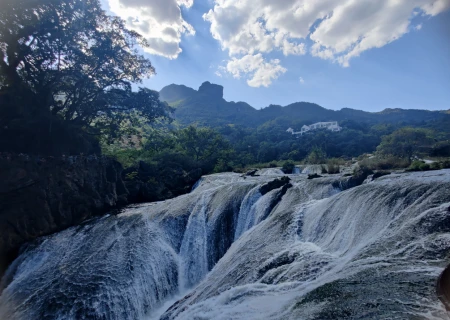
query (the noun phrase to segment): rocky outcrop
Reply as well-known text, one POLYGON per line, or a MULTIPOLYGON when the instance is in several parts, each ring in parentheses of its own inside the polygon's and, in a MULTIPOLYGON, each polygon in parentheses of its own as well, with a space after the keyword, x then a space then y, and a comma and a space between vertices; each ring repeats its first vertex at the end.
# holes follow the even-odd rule
POLYGON ((315 174, 308 174, 308 178, 306 179, 310 180, 320 178, 323 176, 316 174, 318 173, 313 173, 315 174))
POLYGON ((258 173, 257 172, 260 170, 256 169, 252 169, 250 170, 249 170, 245 173, 241 175, 241 177, 245 177, 249 176, 253 177, 256 176, 260 176, 256 174, 258 173))
POLYGON ((212 84, 209 82, 204 82, 200 87, 198 91, 201 94, 206 95, 212 98, 219 99, 223 99, 223 93, 224 89, 223 86, 212 84))
POLYGON ((122 168, 121 164, 107 157, 87 156, 53 157, 37 157, 0 153, 0 276, 9 263, 16 255, 21 245, 38 237, 59 231, 82 222, 97 215, 103 214, 112 209, 127 203, 128 192, 121 178, 122 168))
POLYGON ((279 178, 269 182, 265 184, 260 187, 260 193, 263 195, 275 189, 288 185, 288 188, 292 187, 291 183, 290 185, 290 178, 286 176, 279 178))

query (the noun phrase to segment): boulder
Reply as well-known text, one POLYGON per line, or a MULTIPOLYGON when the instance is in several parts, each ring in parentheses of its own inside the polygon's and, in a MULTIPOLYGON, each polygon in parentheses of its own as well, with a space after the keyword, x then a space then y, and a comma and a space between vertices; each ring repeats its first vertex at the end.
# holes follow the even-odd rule
POLYGON ((275 189, 288 185, 290 185, 290 178, 286 176, 279 178, 269 182, 265 184, 260 187, 260 193, 263 195, 275 189))
POLYGON ((255 176, 259 176, 256 174, 258 171, 258 169, 252 169, 248 171, 242 175, 241 176, 241 177, 252 176, 252 177, 255 176))

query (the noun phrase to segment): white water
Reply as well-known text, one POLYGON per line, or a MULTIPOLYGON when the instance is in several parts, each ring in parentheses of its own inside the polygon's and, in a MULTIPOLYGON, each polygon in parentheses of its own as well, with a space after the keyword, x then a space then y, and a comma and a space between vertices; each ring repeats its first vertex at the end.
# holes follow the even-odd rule
POLYGON ((297 166, 295 166, 293 172, 293 174, 301 174, 302 172, 301 168, 297 166))
POLYGON ((14 263, 2 281, 6 287, 0 297, 0 319, 178 319, 374 319, 445 318, 445 313, 434 292, 436 278, 446 265, 450 246, 450 169, 434 172, 390 175, 352 189, 341 192, 334 186, 341 185, 339 176, 310 180, 301 175, 291 175, 293 185, 279 201, 281 188, 273 190, 263 196, 259 191, 260 186, 276 178, 274 171, 265 171, 267 175, 243 178, 236 174, 223 174, 203 177, 192 193, 172 200, 129 208, 119 215, 106 217, 43 239, 27 248, 14 263))
POLYGON ((322 168, 326 168, 326 165, 307 165, 302 171, 303 174, 322 174, 322 168))

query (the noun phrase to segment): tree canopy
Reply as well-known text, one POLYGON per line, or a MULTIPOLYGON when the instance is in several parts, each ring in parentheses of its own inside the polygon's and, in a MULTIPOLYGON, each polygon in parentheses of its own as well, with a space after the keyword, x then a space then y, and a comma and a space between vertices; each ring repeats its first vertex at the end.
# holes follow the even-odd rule
POLYGON ((160 102, 158 92, 143 88, 134 91, 132 86, 155 73, 152 63, 140 53, 139 48, 148 46, 146 40, 139 34, 126 28, 124 21, 117 17, 108 16, 101 8, 98 0, 4 0, 1 5, 0 16, 0 92, 7 97, 2 100, 1 120, 6 121, 16 117, 43 117, 50 123, 56 119, 67 122, 92 134, 103 134, 111 140, 131 128, 138 121, 150 122, 161 117, 168 117, 172 109, 165 103, 160 102))
POLYGON ((432 137, 432 131, 427 129, 406 127, 398 130, 389 135, 383 136, 380 144, 377 148, 377 153, 382 156, 394 156, 412 161, 413 157, 430 150, 434 140, 432 137))

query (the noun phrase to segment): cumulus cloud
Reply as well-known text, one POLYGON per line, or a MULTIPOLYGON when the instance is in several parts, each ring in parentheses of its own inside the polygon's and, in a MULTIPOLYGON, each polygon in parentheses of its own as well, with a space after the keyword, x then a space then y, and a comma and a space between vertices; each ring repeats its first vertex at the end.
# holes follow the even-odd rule
POLYGON ((288 71, 280 65, 280 62, 277 58, 266 62, 261 53, 254 55, 246 55, 241 58, 232 58, 227 64, 225 68, 227 72, 231 74, 235 78, 239 79, 242 77, 247 77, 247 84, 252 87, 260 87, 262 86, 267 87, 271 84, 273 80, 278 78, 282 74, 288 71))
POLYGON ((193 0, 108 0, 109 6, 111 11, 126 21, 127 27, 138 32, 146 38, 149 44, 149 48, 144 48, 148 53, 163 56, 174 60, 183 51, 180 47, 181 37, 184 33, 191 35, 196 34, 194 28, 184 20, 181 14, 181 5, 190 8, 193 4, 193 0))
POLYGON ((303 83, 304 85, 305 81, 302 76, 301 78, 300 76, 299 81, 302 85, 303 83))
POLYGON ((349 61, 363 52, 375 48, 379 48, 401 37, 411 30, 411 18, 419 16, 434 16, 450 8, 450 0, 313 0, 242 0, 238 1, 230 0, 215 0, 215 6, 202 17, 211 23, 210 31, 212 35, 231 56, 253 55, 278 50, 287 56, 305 54, 306 50, 305 42, 311 42, 309 51, 313 56, 339 63, 345 67, 349 66, 349 61))

